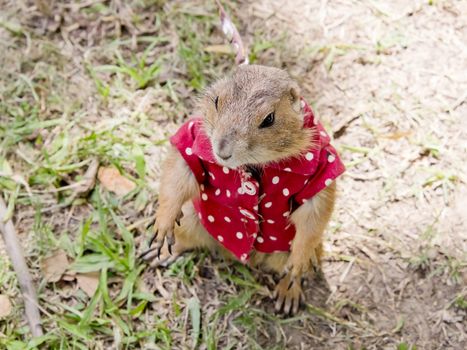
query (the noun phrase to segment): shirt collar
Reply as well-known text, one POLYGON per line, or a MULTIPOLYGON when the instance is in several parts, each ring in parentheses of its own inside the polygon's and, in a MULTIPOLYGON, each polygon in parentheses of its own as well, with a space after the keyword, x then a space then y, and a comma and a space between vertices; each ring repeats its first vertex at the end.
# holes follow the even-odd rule
POLYGON ((195 136, 192 148, 194 154, 203 160, 212 163, 216 163, 215 157, 214 157, 211 143, 208 136, 204 130, 202 118, 198 117, 194 119, 193 131, 195 136))

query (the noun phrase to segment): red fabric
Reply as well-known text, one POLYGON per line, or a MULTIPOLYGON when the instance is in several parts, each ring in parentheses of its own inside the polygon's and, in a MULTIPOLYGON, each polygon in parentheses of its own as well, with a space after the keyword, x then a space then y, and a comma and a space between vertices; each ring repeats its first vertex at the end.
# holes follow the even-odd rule
POLYGON ((201 196, 194 200, 194 206, 204 227, 211 235, 243 262, 247 261, 253 250, 267 253, 290 250, 290 246, 295 234, 295 226, 289 222, 290 214, 306 201, 318 193, 344 172, 345 168, 322 125, 316 120, 310 107, 302 100, 302 107, 305 114, 304 127, 314 129, 313 138, 313 147, 300 156, 269 164, 263 168, 259 182, 249 173, 243 169, 229 169, 216 163, 210 142, 202 127, 202 118, 193 118, 183 124, 170 141, 179 151, 193 172, 200 186, 201 196))

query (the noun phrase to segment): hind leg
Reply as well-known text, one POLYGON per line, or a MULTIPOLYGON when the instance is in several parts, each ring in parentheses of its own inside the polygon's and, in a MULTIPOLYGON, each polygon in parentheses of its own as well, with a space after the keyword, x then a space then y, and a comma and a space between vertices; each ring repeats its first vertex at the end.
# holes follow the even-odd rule
POLYGON ((286 262, 282 267, 282 270, 285 275, 276 287, 276 293, 277 297, 276 308, 279 312, 283 308, 284 312, 297 311, 299 302, 302 295, 301 289, 302 277, 311 272, 320 270, 323 249, 322 244, 324 231, 328 223, 333 210, 336 188, 334 183, 333 183, 310 200, 301 205, 291 216, 291 222, 295 225, 296 233, 291 246, 291 251, 286 262))
POLYGON ((186 202, 182 208, 183 215, 180 221, 180 225, 174 227, 175 243, 172 247, 172 252, 170 253, 168 249, 168 245, 164 245, 161 250, 158 258, 157 253, 157 249, 144 256, 144 260, 151 261, 150 266, 167 266, 174 262, 177 258, 185 252, 200 248, 214 249, 218 244, 207 232, 202 225, 194 208, 192 202, 186 202))

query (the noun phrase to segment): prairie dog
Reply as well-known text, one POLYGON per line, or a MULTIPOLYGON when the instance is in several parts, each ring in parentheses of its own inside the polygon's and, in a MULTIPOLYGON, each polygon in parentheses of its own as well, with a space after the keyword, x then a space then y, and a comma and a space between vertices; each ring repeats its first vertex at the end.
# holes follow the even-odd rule
POLYGON ((284 70, 256 65, 239 66, 232 75, 216 82, 204 92, 200 100, 201 117, 188 120, 171 139, 172 146, 163 167, 159 197, 159 206, 156 213, 155 234, 149 250, 143 254, 145 259, 152 260, 154 265, 168 264, 185 251, 203 247, 222 252, 226 256, 283 275, 275 289, 276 311, 297 313, 302 296, 301 277, 314 268, 320 268, 323 234, 333 210, 336 190, 335 180, 345 169, 336 151, 330 144, 329 137, 305 101, 301 98, 298 86, 284 70))

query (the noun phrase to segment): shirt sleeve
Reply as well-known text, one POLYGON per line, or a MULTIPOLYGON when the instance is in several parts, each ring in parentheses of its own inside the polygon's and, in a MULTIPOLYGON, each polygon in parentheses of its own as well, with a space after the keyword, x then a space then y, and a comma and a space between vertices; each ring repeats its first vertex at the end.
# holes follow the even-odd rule
POLYGON ((300 205, 313 197, 318 193, 328 186, 331 185, 333 181, 345 171, 345 167, 333 146, 329 144, 320 151, 318 166, 315 173, 309 177, 303 189, 296 194, 295 197, 296 202, 300 205))
POLYGON ((196 178, 198 183, 203 183, 205 179, 206 173, 204 169, 202 161, 193 151, 193 146, 199 126, 199 121, 192 119, 183 124, 174 135, 170 138, 170 142, 179 152, 184 159, 196 178))

